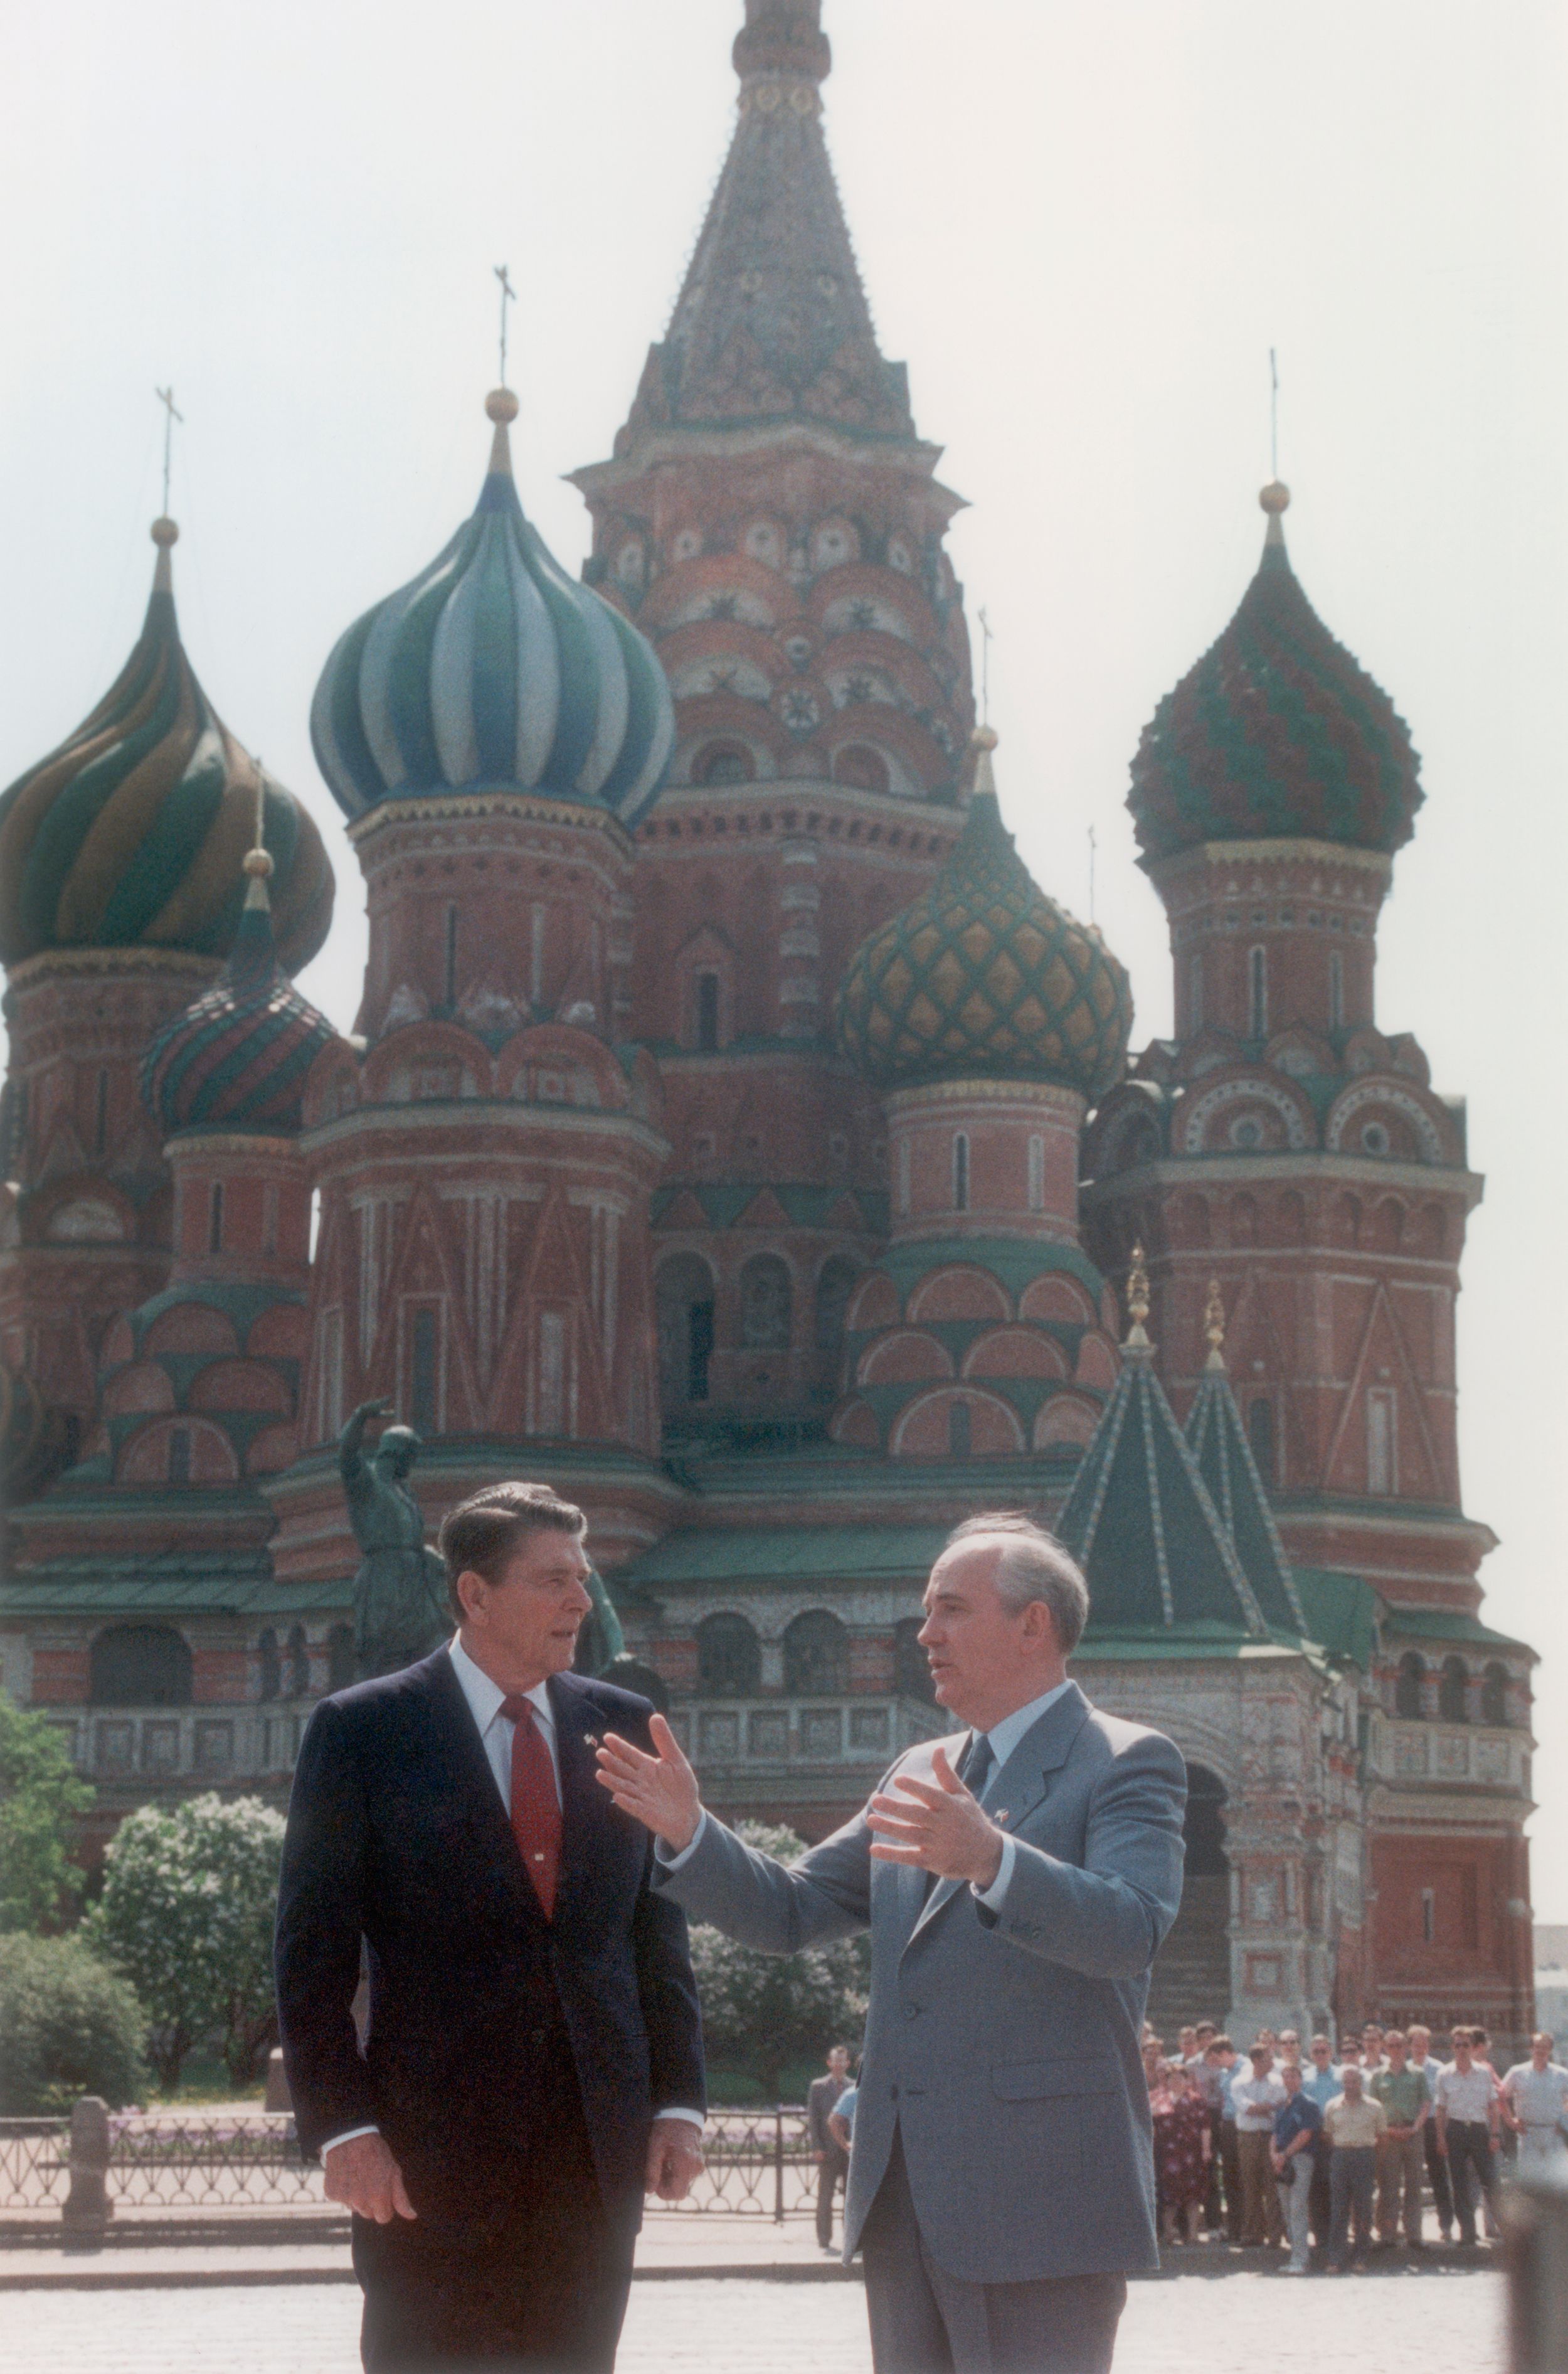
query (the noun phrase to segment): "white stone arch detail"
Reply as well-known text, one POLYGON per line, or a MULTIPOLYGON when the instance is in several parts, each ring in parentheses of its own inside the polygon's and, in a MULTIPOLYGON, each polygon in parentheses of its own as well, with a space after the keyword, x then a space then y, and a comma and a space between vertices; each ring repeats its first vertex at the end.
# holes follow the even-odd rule
POLYGON ((1324 1137, 1328 1151, 1343 1152, 1342 1136, 1353 1115, 1372 1105, 1393 1109, 1409 1121, 1416 1132, 1424 1162, 1433 1167, 1442 1167, 1445 1155, 1441 1131, 1430 1110, 1406 1087, 1375 1076, 1363 1079, 1344 1093, 1330 1112, 1324 1137))
POLYGON ((1308 1121, 1302 1104, 1281 1083, 1248 1074, 1223 1080, 1206 1090, 1181 1117, 1178 1126, 1181 1152, 1191 1156, 1201 1154, 1209 1121, 1226 1106, 1246 1102, 1264 1103, 1277 1111, 1285 1124, 1287 1144, 1292 1151, 1306 1150, 1311 1143, 1308 1121))

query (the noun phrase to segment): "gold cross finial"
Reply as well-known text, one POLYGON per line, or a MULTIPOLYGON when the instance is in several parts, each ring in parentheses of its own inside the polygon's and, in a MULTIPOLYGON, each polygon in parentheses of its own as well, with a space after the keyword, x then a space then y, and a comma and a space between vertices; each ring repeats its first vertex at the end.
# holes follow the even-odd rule
POLYGON ((274 859, 264 847, 265 777, 262 761, 258 756, 254 762, 256 773, 254 814, 254 839, 242 862, 242 868, 248 878, 246 903, 247 907, 269 908, 270 902, 266 886, 275 870, 274 859))
POLYGON ((1123 1349, 1153 1349, 1144 1323, 1150 1313, 1150 1291, 1143 1244, 1140 1241, 1132 1249, 1126 1292, 1127 1310, 1130 1324, 1123 1349))
POLYGON ((977 616, 982 637, 981 673, 981 726, 989 726, 989 682, 990 650, 992 635, 987 608, 983 605, 978 608, 977 616))
POLYGON ((504 388, 507 384, 508 311, 509 303, 515 300, 517 293, 509 281, 509 267, 505 264, 492 268, 500 287, 499 311, 499 385, 504 388))
POLYGON ((162 516, 167 518, 170 511, 172 428, 176 421, 183 425, 183 417, 175 406, 171 384, 169 388, 155 388, 155 394, 166 410, 162 475, 162 516))
POLYGON ((1211 1347, 1205 1366, 1207 1369, 1224 1372, 1225 1367, 1223 1351, 1226 1330, 1225 1314, 1219 1281, 1211 1278, 1209 1283, 1204 1318, 1205 1334, 1211 1347))

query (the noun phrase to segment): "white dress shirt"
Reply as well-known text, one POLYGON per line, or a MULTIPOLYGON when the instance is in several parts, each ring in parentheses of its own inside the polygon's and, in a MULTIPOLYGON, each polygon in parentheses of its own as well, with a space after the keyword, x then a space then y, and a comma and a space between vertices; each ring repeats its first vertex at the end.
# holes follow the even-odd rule
MULTIPOLYGON (((978 1795, 978 1802, 985 1807, 1003 1766, 1035 1722, 1072 1686, 1066 1680, 1000 1720, 986 1733, 972 1733, 971 1750, 983 1735, 989 1743, 994 1761, 978 1795)), ((1016 1845, 1012 1835, 1004 1832, 1000 1861, 995 1879, 984 1889, 971 1882, 972 1894, 990 1910, 999 1909, 1005 1895, 1016 1860, 1016 1845)), ((691 1841, 677 1854, 659 1840, 656 1851, 661 1865, 672 1873, 679 1870, 699 1845, 708 1818, 704 1808, 691 1841)))
MULTIPOLYGON (((512 1757, 515 1724, 499 1711, 508 1695, 465 1651, 459 1635, 455 1635, 448 1647, 452 1668, 474 1722, 509 1822, 510 1817, 512 1757)), ((549 1700, 547 1680, 522 1694, 528 1702, 549 1752, 558 1804, 562 1802, 558 1749, 554 1714, 549 1700)), ((322 2159, 336 2145, 361 2134, 380 2132, 373 2122, 334 2135, 322 2149, 322 2159)), ((657 2115, 689 2121, 700 2131, 706 2124, 704 2115, 693 2110, 671 2107, 657 2115)))

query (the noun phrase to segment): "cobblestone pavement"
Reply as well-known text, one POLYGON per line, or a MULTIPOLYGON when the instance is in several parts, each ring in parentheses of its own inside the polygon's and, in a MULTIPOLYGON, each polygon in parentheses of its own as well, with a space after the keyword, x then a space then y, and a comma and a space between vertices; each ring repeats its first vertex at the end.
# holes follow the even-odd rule
MULTIPOLYGON (((1341 2365, 1387 2374, 1504 2374, 1503 2280, 1487 2271, 1286 2283, 1276 2275, 1240 2273, 1218 2280, 1176 2279, 1131 2286, 1116 2374, 1281 2374, 1341 2365)), ((7 2374, 163 2374, 172 2365, 183 2374, 353 2374, 357 2365, 357 2293, 345 2285, 183 2291, 10 2293, 0 2307, 7 2374)), ((862 2295, 858 2286, 707 2279, 642 2283, 634 2287, 618 2374, 869 2374, 862 2295)))

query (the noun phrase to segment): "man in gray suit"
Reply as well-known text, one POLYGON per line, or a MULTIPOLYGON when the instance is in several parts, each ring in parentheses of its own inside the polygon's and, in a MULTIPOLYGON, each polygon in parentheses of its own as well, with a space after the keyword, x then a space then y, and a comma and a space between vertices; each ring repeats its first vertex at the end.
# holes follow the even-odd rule
POLYGON ((872 1991, 845 2219, 845 2260, 861 2247, 877 2374, 1106 2374, 1130 2271, 1157 2266, 1149 2110, 1139 2041, 1151 1965, 1180 1904, 1186 1781, 1182 1757, 1162 1734, 1098 1713, 1065 1672, 1089 1609, 1083 1577, 1059 1543, 1025 1517, 1011 1513, 972 1519, 951 1536, 930 1576, 921 1634, 939 1700, 968 1731, 907 1752, 860 1815, 789 1868, 745 1845, 701 1806, 695 1775, 665 1723, 653 1718, 653 1757, 611 1735, 600 1749, 601 1780, 660 1839, 661 1883, 690 1914, 754 1947, 787 1954, 871 1926, 872 1991))

